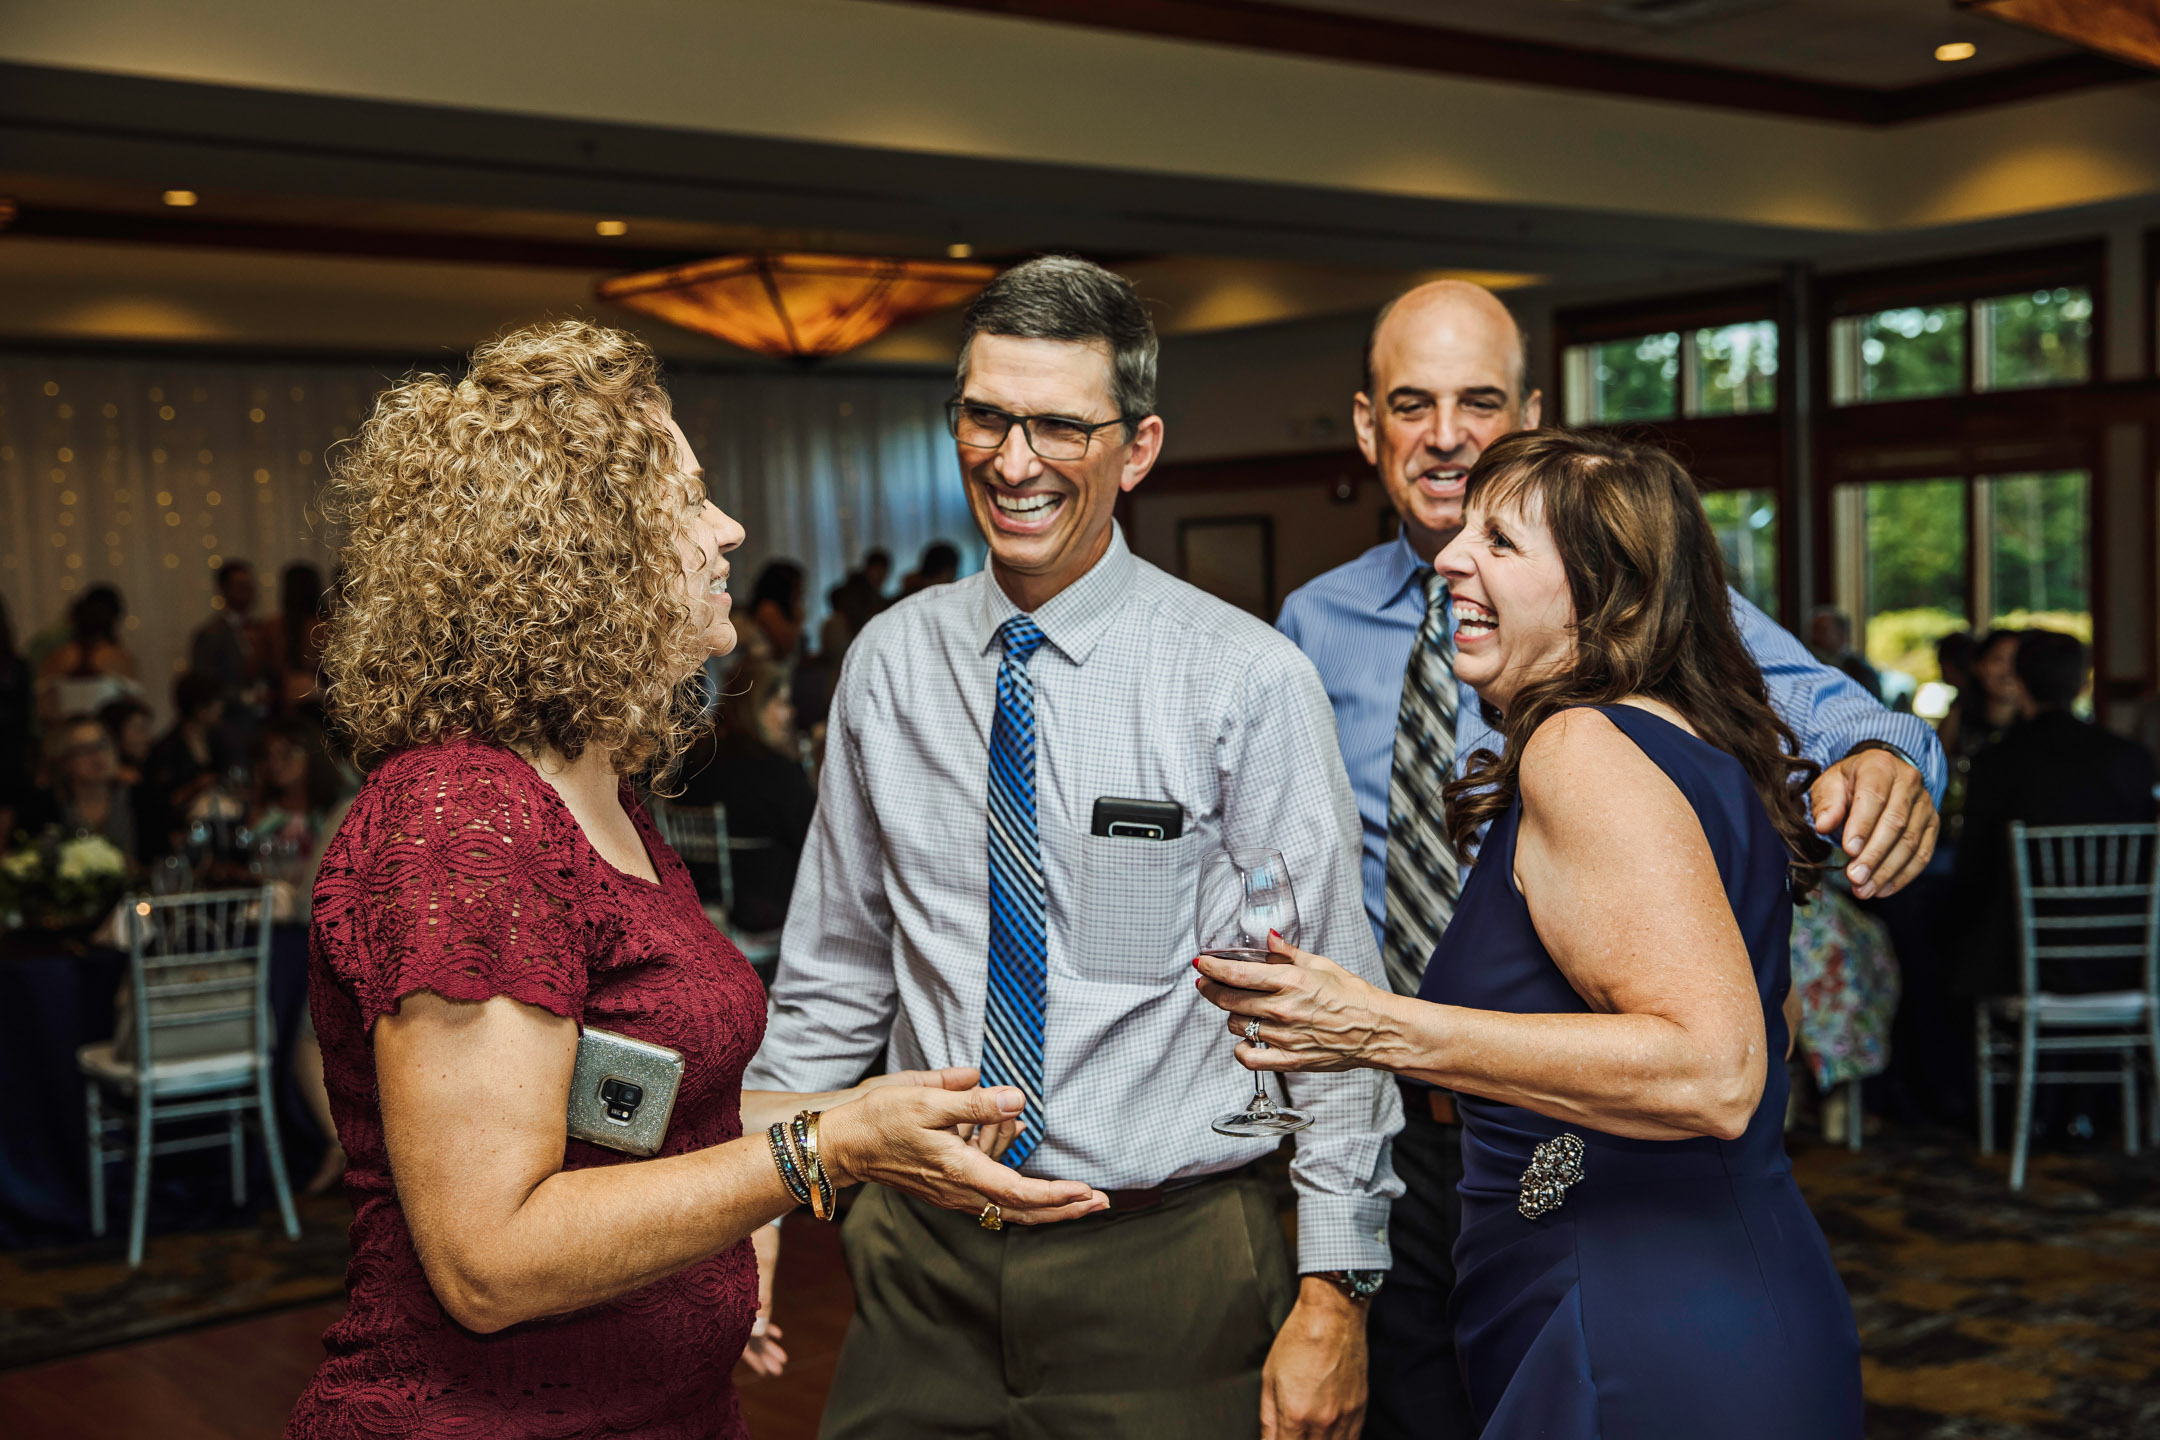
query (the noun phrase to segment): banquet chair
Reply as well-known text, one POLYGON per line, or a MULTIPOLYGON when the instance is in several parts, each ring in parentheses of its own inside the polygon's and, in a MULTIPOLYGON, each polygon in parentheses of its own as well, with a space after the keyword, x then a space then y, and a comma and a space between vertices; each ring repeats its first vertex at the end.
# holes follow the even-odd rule
MULTIPOLYGON (((2009 826, 2019 930, 2020 993, 1984 999, 1975 1007, 1981 1152, 1994 1153, 1994 1086, 2015 1083, 2015 1131, 2010 1188, 2022 1191, 2026 1178, 2034 1093, 2039 1084, 2087 1084, 2114 1079, 2121 1085, 2125 1152, 2138 1154, 2140 1055, 2150 1067, 2160 1052, 2160 905, 2156 905, 2155 857, 2160 850, 2160 827, 2148 824, 2036 826, 2014 821, 2009 826), (2095 961, 2140 961, 2141 988, 2098 991, 2057 988, 2095 961), (2113 1068, 2041 1070, 2041 1056, 2090 1053, 2113 1058, 2113 1068)), ((2151 1111, 2155 1143, 2160 1143, 2160 1074, 2151 1111)))
POLYGON ((85 1082, 93 1234, 103 1237, 107 1225, 106 1165, 133 1158, 128 1265, 139 1267, 144 1249, 153 1157, 218 1146, 228 1147, 234 1204, 247 1201, 246 1123, 251 1115, 258 1124, 287 1238, 298 1239, 299 1228, 279 1137, 273 1083, 271 1008, 268 995, 273 897, 269 887, 129 898, 123 910, 129 949, 129 1001, 117 1039, 82 1046, 76 1058, 85 1082), (160 1126, 223 1116, 223 1129, 157 1142, 160 1126), (106 1092, 122 1097, 123 1103, 108 1114, 106 1092))
POLYGON ((649 807, 661 834, 696 878, 702 869, 715 880, 720 899, 720 913, 714 920, 769 985, 779 952, 779 934, 736 933, 728 926, 735 909, 734 854, 773 848, 772 839, 736 837, 730 833, 725 805, 678 805, 654 798, 649 807))

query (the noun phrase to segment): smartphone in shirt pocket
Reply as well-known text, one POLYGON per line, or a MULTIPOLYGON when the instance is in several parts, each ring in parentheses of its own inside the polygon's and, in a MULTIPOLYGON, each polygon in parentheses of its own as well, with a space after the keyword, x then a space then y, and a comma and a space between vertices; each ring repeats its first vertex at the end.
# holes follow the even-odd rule
POLYGON ((1157 989, 1181 975, 1188 964, 1198 864, 1198 836, 1185 834, 1183 808, 1175 801, 1105 796, 1094 801, 1089 835, 1082 836, 1077 933, 1072 965, 1087 980, 1157 989))

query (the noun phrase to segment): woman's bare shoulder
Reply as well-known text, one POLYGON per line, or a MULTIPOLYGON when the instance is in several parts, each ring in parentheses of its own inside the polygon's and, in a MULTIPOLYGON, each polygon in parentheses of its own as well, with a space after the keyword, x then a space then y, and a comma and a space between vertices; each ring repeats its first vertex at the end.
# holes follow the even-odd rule
POLYGON ((1541 797, 1560 801, 1576 782, 1641 767, 1657 768, 1639 746, 1611 719, 1597 708, 1582 706, 1559 711, 1541 723, 1525 743, 1520 771, 1526 794, 1535 786, 1541 797))
POLYGON ((1559 836, 1618 838, 1658 825, 1667 815, 1683 812, 1692 820, 1692 809, 1668 775, 1612 719, 1594 708, 1580 707, 1559 712, 1539 726, 1525 745, 1519 774, 1526 820, 1537 828, 1559 836))

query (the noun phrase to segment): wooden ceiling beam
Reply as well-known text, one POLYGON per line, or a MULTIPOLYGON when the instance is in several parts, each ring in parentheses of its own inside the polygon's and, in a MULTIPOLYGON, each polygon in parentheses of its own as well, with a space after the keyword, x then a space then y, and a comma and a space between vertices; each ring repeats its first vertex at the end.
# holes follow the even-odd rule
POLYGON ((1463 77, 1867 125, 1890 125, 2096 86, 2150 78, 2150 72, 2100 56, 2080 52, 1894 90, 1838 84, 1770 72, 1651 57, 1255 0, 891 0, 1003 16, 1463 77))

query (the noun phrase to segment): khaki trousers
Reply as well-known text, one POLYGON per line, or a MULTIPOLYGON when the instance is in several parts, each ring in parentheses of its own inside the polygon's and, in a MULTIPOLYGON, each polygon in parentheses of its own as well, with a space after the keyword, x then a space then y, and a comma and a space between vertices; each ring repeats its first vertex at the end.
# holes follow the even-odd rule
POLYGON ((876 1186, 866 1187, 844 1224, 843 1241, 858 1300, 819 1432, 824 1440, 1250 1440, 1257 1434, 1262 1365, 1295 1297, 1295 1279, 1268 1183, 1246 1174, 1174 1191, 1153 1208, 1043 1226, 983 1230, 974 1215, 941 1210, 876 1186))

